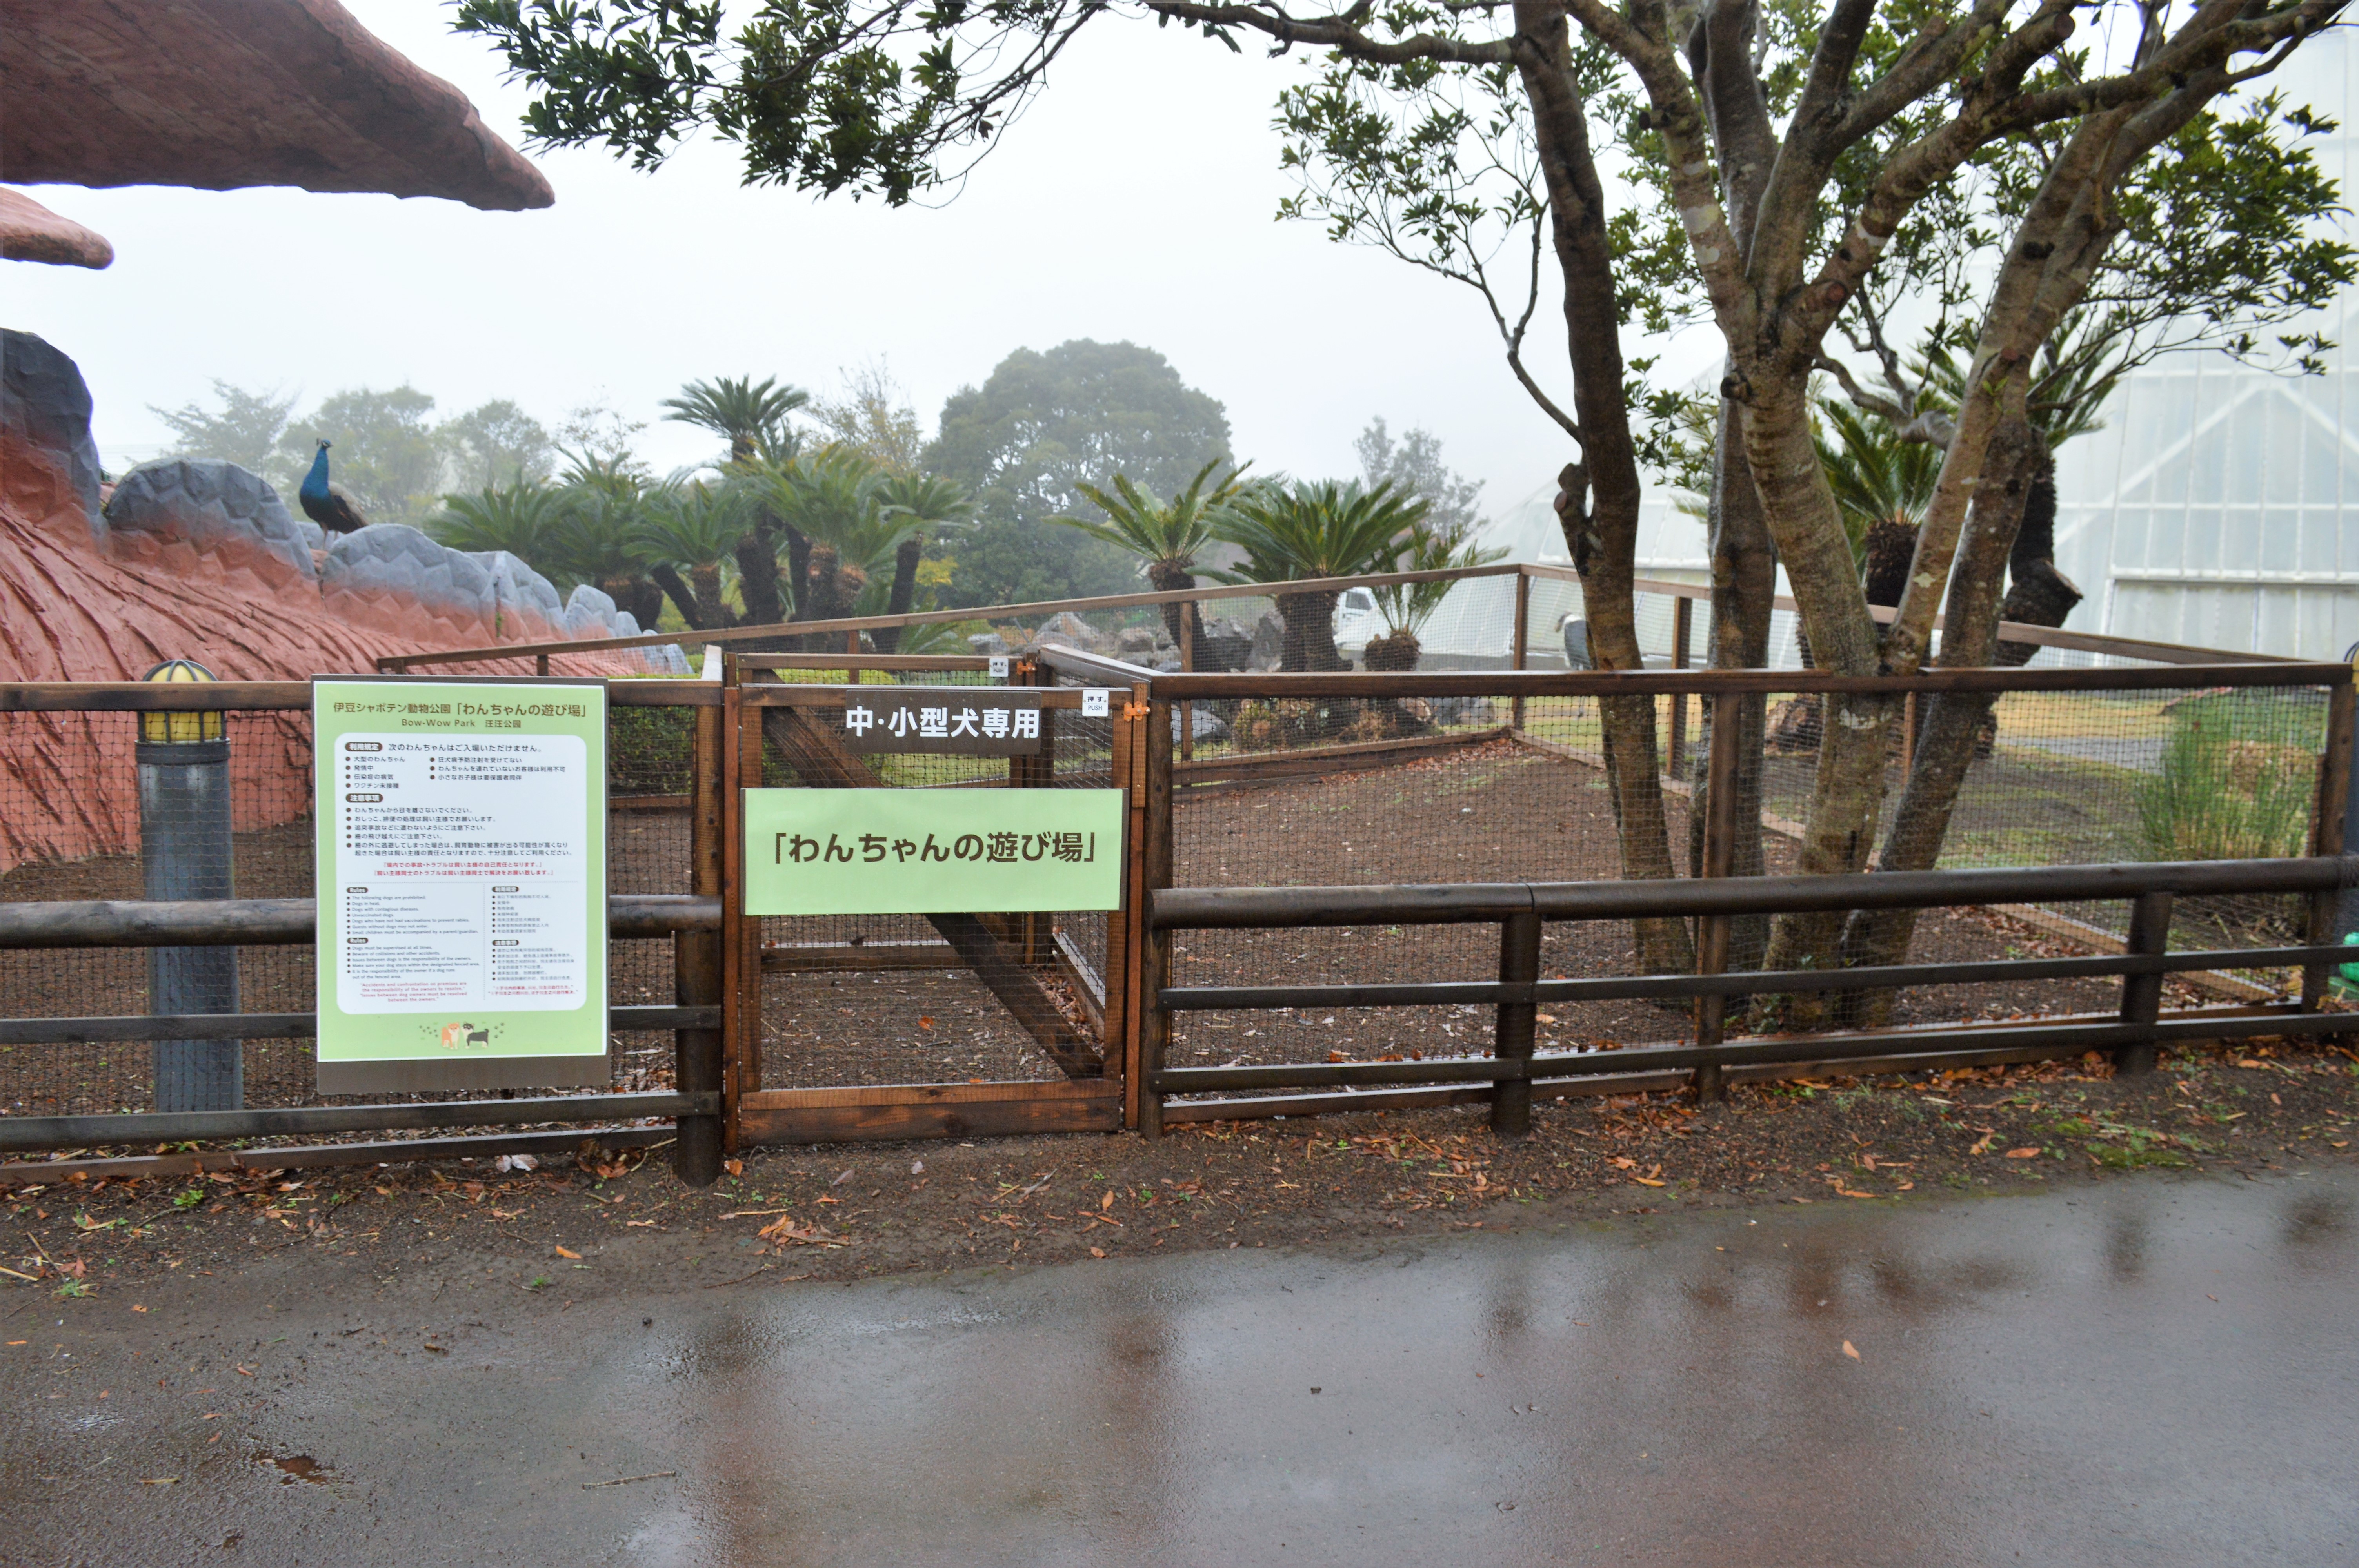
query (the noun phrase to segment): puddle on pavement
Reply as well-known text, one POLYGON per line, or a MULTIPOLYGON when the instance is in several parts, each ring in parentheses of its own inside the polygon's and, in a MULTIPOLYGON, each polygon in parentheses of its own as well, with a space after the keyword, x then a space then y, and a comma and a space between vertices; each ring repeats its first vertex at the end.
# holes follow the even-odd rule
POLYGON ((276 1455, 265 1454, 256 1456, 258 1463, 279 1473, 282 1484, 300 1482, 326 1485, 333 1481, 336 1473, 309 1455, 276 1455))

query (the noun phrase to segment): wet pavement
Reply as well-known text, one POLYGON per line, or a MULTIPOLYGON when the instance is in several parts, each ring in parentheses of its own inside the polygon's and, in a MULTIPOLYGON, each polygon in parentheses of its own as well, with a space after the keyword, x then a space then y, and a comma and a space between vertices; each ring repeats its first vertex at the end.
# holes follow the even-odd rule
POLYGON ((2151 1176, 2027 1196, 1724 1210, 1455 1239, 1212 1254, 841 1284, 777 1283, 597 1297, 578 1280, 571 1306, 478 1273, 388 1284, 290 1265, 150 1291, 148 1302, 7 1306, 0 1434, 0 1562, 14 1563, 2348 1563, 2359 1559, 2359 1358, 2346 1309, 2359 1278, 2359 1176, 2289 1172, 2264 1182, 2151 1176))

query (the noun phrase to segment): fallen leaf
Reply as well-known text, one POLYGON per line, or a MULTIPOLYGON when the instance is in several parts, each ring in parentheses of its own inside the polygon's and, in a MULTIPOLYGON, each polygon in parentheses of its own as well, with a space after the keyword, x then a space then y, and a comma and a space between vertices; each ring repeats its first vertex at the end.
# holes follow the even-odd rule
POLYGON ((1968 1151, 1970 1155, 1978 1156, 1987 1152, 1996 1141, 1997 1135, 1994 1130, 1984 1129, 1984 1136, 1976 1141, 1968 1151))
POLYGON ((1624 1156, 1615 1156, 1609 1162, 1615 1168, 1625 1170, 1633 1170, 1636 1168, 1636 1160, 1624 1156))
POLYGON ((165 1476, 167 1477, 144 1478, 142 1484, 152 1486, 164 1486, 176 1484, 179 1477, 176 1476, 165 1476))
POLYGON ((1102 1210, 1110 1210, 1114 1201, 1114 1195, 1111 1190, 1103 1195, 1100 1206, 1102 1210))
POLYGON ((2041 1151, 2036 1147, 2026 1147, 2007 1151, 2005 1158, 2017 1160, 2037 1158, 2041 1151))
POLYGON ((732 1176, 742 1176, 744 1168, 743 1160, 733 1158, 724 1162, 724 1170, 732 1176))
POLYGON ((554 1249, 557 1255, 571 1260, 579 1260, 582 1255, 561 1245, 557 1245, 554 1249))
POLYGON ((445 1346, 429 1342, 423 1345, 424 1349, 429 1352, 438 1354, 449 1354, 445 1346))
POLYGON ((919 1024, 921 1029, 931 1030, 934 1026, 933 1018, 921 1016, 919 1021, 919 1024))
POLYGON ((1103 1259, 1106 1255, 1103 1249, 1093 1246, 1088 1249, 1093 1258, 1103 1259))
POLYGON ((1860 1354, 1853 1344, 1846 1339, 1843 1342, 1842 1346, 1843 1353, 1848 1357, 1854 1360, 1862 1359, 1860 1354))
POLYGON ((255 1374, 252 1368, 240 1363, 234 1368, 237 1374, 252 1378, 255 1374))
POLYGON ((1662 1187, 1668 1184, 1664 1181, 1645 1176, 1633 1175, 1630 1179, 1637 1184, 1654 1187, 1662 1187))

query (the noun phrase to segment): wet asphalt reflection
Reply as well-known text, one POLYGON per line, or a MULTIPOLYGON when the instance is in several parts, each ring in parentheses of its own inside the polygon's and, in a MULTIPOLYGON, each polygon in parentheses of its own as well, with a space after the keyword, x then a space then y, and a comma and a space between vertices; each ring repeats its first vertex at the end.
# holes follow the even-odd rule
MULTIPOLYGON (((111 1410, 32 1394, 0 1411, 0 1560, 38 1563, 2347 1563, 2359 1559, 2359 1354, 2349 1328, 2359 1177, 2288 1173, 2269 1181, 2143 1179, 2033 1196, 1723 1211, 1523 1234, 1281 1251, 1245 1250, 839 1286, 788 1283, 581 1301, 563 1313, 511 1291, 441 1300, 442 1353, 396 1357, 348 1325, 418 1311, 277 1292, 273 1331, 311 1349, 235 1444, 171 1396, 130 1389, 138 1335, 70 1332, 87 1366, 124 1368, 111 1410)), ((205 1307, 235 1330, 234 1292, 205 1307)))

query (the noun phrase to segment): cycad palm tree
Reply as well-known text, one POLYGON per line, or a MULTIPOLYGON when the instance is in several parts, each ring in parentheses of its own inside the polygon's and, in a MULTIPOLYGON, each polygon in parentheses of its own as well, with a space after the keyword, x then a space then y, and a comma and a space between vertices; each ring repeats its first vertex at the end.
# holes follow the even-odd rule
MULTIPOLYGON (((730 443, 730 466, 741 471, 757 465, 791 463, 799 444, 787 417, 810 402, 809 392, 767 378, 757 384, 749 377, 687 383, 679 396, 663 401, 667 419, 691 424, 724 437, 730 443)), ((784 621, 806 598, 810 542, 766 507, 757 507, 734 548, 747 622, 766 625, 784 621), (781 594, 777 557, 782 532, 788 557, 786 590, 781 594)))
MULTIPOLYGON (((1050 520, 1142 557, 1147 577, 1157 591, 1182 591, 1195 587, 1195 557, 1218 537, 1214 529, 1229 503, 1244 492, 1244 466, 1234 469, 1207 492, 1204 487, 1221 459, 1201 467, 1186 488, 1163 503, 1145 492, 1123 473, 1112 476, 1112 492, 1084 482, 1075 487, 1107 515, 1104 522, 1061 516, 1050 520)), ((1167 626, 1175 643, 1181 642, 1183 604, 1176 603, 1162 607, 1167 626)))
POLYGON ((660 618, 663 594, 646 574, 655 557, 644 532, 647 509, 644 480, 623 460, 568 454, 572 465, 555 503, 556 515, 549 531, 549 563, 562 577, 595 585, 650 630, 660 618))
MULTIPOLYGON (((1420 633, 1456 583, 1445 579, 1380 587, 1373 591, 1388 633, 1367 643, 1363 658, 1370 671, 1415 671, 1421 652, 1420 633)), ((1419 527, 1392 569, 1402 571, 1451 570, 1479 567, 1503 558, 1508 552, 1503 547, 1484 549, 1474 541, 1472 525, 1434 529, 1419 527)))
POLYGON ((746 487, 726 479, 680 476, 649 494, 641 520, 642 537, 654 560, 648 573, 676 605, 691 630, 711 630, 727 626, 731 621, 723 592, 723 565, 751 525, 751 498, 746 487))
MULTIPOLYGON (((1226 582, 1279 584, 1298 579, 1351 576, 1390 569, 1430 512, 1430 503, 1386 481, 1373 488, 1323 481, 1253 490, 1233 500, 1214 526, 1214 535, 1245 549, 1246 560, 1235 570, 1210 574, 1226 582)), ((1277 594, 1277 610, 1285 623, 1280 665, 1281 671, 1336 671, 1347 667, 1334 645, 1333 615, 1339 590, 1277 594)))
MULTIPOLYGON (((885 507, 914 525, 896 546, 894 570, 883 612, 891 615, 909 614, 915 600, 916 579, 925 546, 944 529, 968 526, 974 514, 974 506, 965 489, 951 481, 929 475, 898 474, 886 477, 879 492, 885 507)), ((872 636, 880 652, 897 652, 903 641, 902 628, 881 629, 872 636)))
POLYGON ((470 552, 506 551, 539 568, 551 555, 550 534, 561 513, 561 492, 547 483, 521 479, 506 486, 487 486, 474 494, 447 494, 444 509, 428 521, 425 531, 448 547, 470 552))
POLYGON ((1871 604, 1896 605, 1913 557, 1918 529, 1938 485, 1944 452, 1929 443, 1897 440, 1884 421, 1862 414, 1848 405, 1826 399, 1820 406, 1822 430, 1814 437, 1821 463, 1826 474, 1871 604), (1832 427, 1835 439, 1830 441, 1823 430, 1832 427))
POLYGON ((919 526, 899 512, 887 512, 883 494, 885 477, 868 459, 845 448, 832 444, 790 466, 768 469, 764 498, 786 524, 807 536, 811 546, 809 594, 795 618, 803 621, 833 619, 847 614, 869 576, 891 557, 905 535, 919 526))

